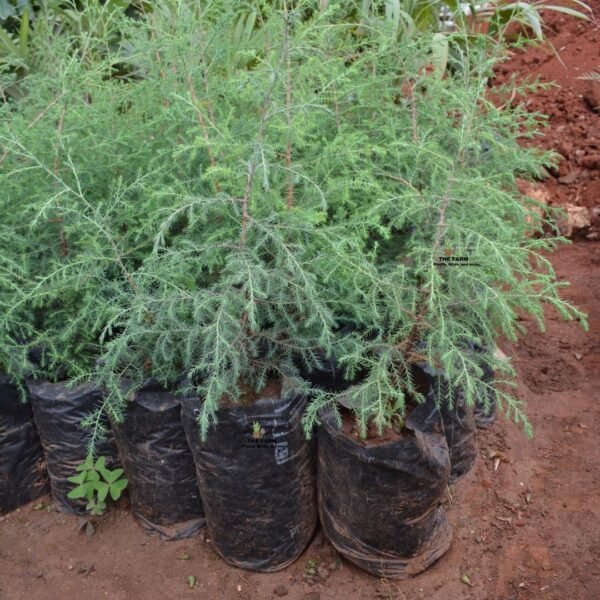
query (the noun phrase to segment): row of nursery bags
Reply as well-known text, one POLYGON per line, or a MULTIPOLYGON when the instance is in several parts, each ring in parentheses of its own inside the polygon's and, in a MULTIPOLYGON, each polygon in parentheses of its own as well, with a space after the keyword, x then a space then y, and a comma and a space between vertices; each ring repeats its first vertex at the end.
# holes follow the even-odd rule
MULTIPOLYGON (((333 414, 324 414, 317 438, 306 440, 301 424, 306 398, 263 397, 248 407, 223 408, 219 412, 219 423, 203 442, 198 433, 197 416, 201 406, 199 398, 181 398, 150 384, 132 398, 123 423, 113 425, 107 437, 96 449, 111 469, 121 464, 128 480, 132 510, 145 529, 168 539, 188 538, 207 525, 216 550, 229 564, 250 570, 271 571, 282 569, 297 559, 311 541, 319 517, 327 537, 343 556, 370 572, 384 577, 402 577, 422 571, 448 550, 452 535, 442 501, 449 482, 467 473, 476 458, 474 413, 459 400, 452 410, 438 410, 432 394, 406 418, 407 434, 388 444, 366 445, 338 430, 333 414)), ((71 388, 62 383, 28 382, 30 403, 20 403, 18 390, 5 379, 0 382, 0 513, 9 511, 46 493, 49 479, 53 500, 60 511, 70 514, 85 514, 87 501, 67 497, 75 485, 68 481, 86 457, 87 432, 80 421, 97 407, 102 394, 90 384, 71 388)))

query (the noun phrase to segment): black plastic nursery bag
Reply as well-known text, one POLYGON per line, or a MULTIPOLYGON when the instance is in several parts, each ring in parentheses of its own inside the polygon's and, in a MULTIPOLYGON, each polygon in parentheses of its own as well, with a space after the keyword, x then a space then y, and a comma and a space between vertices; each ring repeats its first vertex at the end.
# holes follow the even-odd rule
MULTIPOLYGON (((101 398, 99 390, 93 384, 82 384, 71 388, 64 382, 54 383, 43 380, 29 380, 27 384, 30 394, 36 424, 45 454, 53 499, 59 511, 69 514, 84 514, 87 501, 83 499, 71 499, 66 496, 75 486, 66 479, 77 474, 76 468, 86 460, 90 432, 81 426, 81 421, 97 408, 101 398)), ((96 445, 97 456, 106 456, 106 468, 113 469, 118 466, 117 450, 110 429, 107 438, 96 445)))
MULTIPOLYGON (((493 369, 487 363, 480 366, 483 371, 481 379, 482 383, 491 386, 488 388, 482 387, 476 399, 474 409, 474 418, 476 426, 480 428, 487 428, 496 420, 497 410, 497 397, 494 385, 495 383, 495 374, 493 369)), ((495 358, 502 360, 506 357, 498 347, 494 349, 483 347, 471 341, 466 344, 471 351, 481 355, 493 353, 495 358)))
POLYGON ((451 464, 451 472, 450 481, 453 482, 466 474, 474 466, 478 453, 476 442, 476 427, 473 407, 467 405, 465 394, 460 387, 453 387, 450 394, 449 382, 445 375, 443 370, 434 368, 422 362, 419 366, 429 381, 431 392, 440 410, 449 451, 451 464), (451 398, 452 405, 448 404, 451 398))
POLYGON ((310 383, 314 387, 330 392, 340 392, 350 387, 353 383, 344 379, 344 374, 343 370, 339 365, 335 357, 328 358, 321 354, 322 368, 308 371, 303 367, 300 368, 300 374, 302 378, 310 383))
POLYGON ((278 397, 262 398, 247 407, 222 408, 218 412, 218 423, 208 434, 206 441, 200 439, 197 418, 201 405, 199 398, 190 398, 182 400, 182 417, 196 464, 200 489, 207 517, 207 525, 216 549, 226 562, 235 566, 255 571, 276 571, 284 568, 298 558, 310 541, 317 523, 315 441, 308 441, 303 433, 301 420, 306 404, 306 398, 297 396, 289 400, 278 397))
POLYGON ((21 401, 17 388, 11 384, 6 376, 0 375, 0 514, 10 511, 37 498, 48 491, 48 483, 41 443, 34 423, 32 410, 30 404, 21 401))
POLYGON ((148 532, 157 532, 163 539, 176 540, 192 536, 205 526, 205 519, 197 483, 194 461, 182 426, 180 400, 171 392, 149 385, 133 395, 128 405, 123 424, 112 424, 125 474, 129 482, 128 488, 134 514, 148 532))
POLYGON ((381 577, 402 578, 421 572, 442 556, 450 546, 452 534, 441 500, 445 497, 450 470, 449 455, 440 414, 430 396, 427 402, 416 407, 407 419, 405 425, 408 430, 400 440, 367 446, 349 437, 338 428, 333 413, 322 414, 322 425, 319 429, 319 468, 318 477, 319 499, 319 515, 326 535, 334 546, 344 557, 371 573, 381 577))
MULTIPOLYGON (((497 405, 496 394, 494 390, 488 390, 477 398, 474 409, 474 417, 477 428, 487 428, 495 422, 497 414, 497 405)), ((486 366, 482 368, 484 372, 482 378, 484 382, 493 385, 495 380, 495 375, 492 369, 486 366)))
POLYGON ((428 372, 431 378, 432 392, 439 405, 450 456, 451 468, 450 482, 455 481, 470 471, 476 461, 478 453, 476 442, 476 426, 474 416, 474 410, 472 406, 467 406, 465 395, 462 389, 455 388, 452 398, 452 407, 445 400, 448 393, 448 380, 442 375, 432 375, 428 372))

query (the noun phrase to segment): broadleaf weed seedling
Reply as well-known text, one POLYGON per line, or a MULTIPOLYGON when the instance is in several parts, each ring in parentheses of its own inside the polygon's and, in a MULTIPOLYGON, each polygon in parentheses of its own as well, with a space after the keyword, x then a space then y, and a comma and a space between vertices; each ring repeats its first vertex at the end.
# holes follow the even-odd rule
POLYGON ((71 499, 78 499, 85 498, 87 502, 86 509, 91 516, 101 516, 106 510, 106 502, 108 495, 114 501, 118 500, 129 483, 123 476, 123 468, 110 469, 106 468, 106 457, 100 456, 95 461, 93 455, 89 454, 84 462, 77 467, 78 474, 67 479, 76 486, 66 495, 71 499))

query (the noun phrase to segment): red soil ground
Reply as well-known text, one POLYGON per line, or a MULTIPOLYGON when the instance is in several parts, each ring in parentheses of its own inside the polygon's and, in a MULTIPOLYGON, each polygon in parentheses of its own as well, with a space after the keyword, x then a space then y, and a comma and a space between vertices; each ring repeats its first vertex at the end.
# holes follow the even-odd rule
POLYGON ((600 240, 600 81, 589 81, 581 77, 593 71, 600 73, 600 0, 587 0, 588 5, 594 10, 595 19, 589 22, 580 21, 564 15, 548 15, 547 19, 549 44, 540 45, 517 54, 508 62, 499 66, 496 79, 498 83, 506 82, 513 74, 528 79, 538 78, 541 83, 554 83, 559 85, 526 98, 528 109, 548 115, 548 127, 542 140, 535 140, 535 144, 557 152, 561 155, 559 166, 543 184, 554 204, 563 206, 567 204, 588 207, 592 221, 592 227, 582 233, 590 239, 600 240))
MULTIPOLYGON (((229 567, 218 558, 207 539, 197 538, 179 542, 163 542, 145 535, 125 507, 110 512, 98 525, 95 535, 88 537, 78 531, 78 519, 45 510, 51 499, 42 497, 43 508, 36 502, 0 518, 0 600, 70 600, 76 598, 123 600, 184 599, 191 598, 260 600, 281 597, 297 600, 369 599, 428 600, 595 600, 600 599, 600 448, 595 434, 600 422, 600 243, 581 241, 561 249, 552 257, 558 276, 573 283, 564 295, 589 313, 591 331, 586 334, 577 325, 564 323, 549 311, 547 333, 541 336, 529 322, 530 332, 519 344, 501 344, 505 353, 512 357, 518 373, 518 396, 525 401, 536 435, 529 441, 517 427, 502 420, 478 436, 480 455, 473 471, 449 490, 448 507, 455 537, 449 553, 426 572, 410 580, 397 582, 374 579, 340 558, 320 533, 297 563, 277 574, 254 574, 229 567), (318 574, 309 577, 306 570, 315 567, 318 574), (195 577, 195 588, 188 585, 189 576, 195 577)), ((501 67, 500 80, 513 72, 523 75, 537 75, 562 85, 528 99, 531 108, 549 114, 551 126, 543 143, 565 156, 558 170, 542 184, 556 204, 574 203, 592 209, 600 207, 600 149, 600 114, 590 108, 591 85, 577 77, 600 66, 600 28, 597 23, 579 23, 563 17, 552 17, 550 38, 565 66, 546 48, 529 49, 501 67)), ((600 16, 600 1, 593 4, 600 16)), ((600 228, 591 227, 586 236, 600 228)))

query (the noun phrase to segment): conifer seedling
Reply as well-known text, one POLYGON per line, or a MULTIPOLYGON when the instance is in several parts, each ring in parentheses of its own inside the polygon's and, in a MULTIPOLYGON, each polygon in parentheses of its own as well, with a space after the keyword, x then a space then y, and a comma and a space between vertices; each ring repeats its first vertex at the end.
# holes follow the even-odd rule
MULTIPOLYGON (((350 406, 363 433, 371 423, 380 431, 405 414, 407 395, 417 395, 409 366, 421 361, 443 370, 453 387, 463 387, 469 404, 487 390, 482 367, 503 369, 497 394, 504 411, 529 429, 521 405, 506 389, 515 373, 489 353, 472 353, 470 343, 489 349, 501 335, 513 340, 524 332, 517 316, 528 313, 543 328, 544 305, 552 305, 564 318, 585 321, 585 316, 564 300, 547 255, 561 240, 541 236, 544 221, 535 202, 517 193, 515 177, 534 178, 554 157, 518 143, 537 135, 544 120, 517 103, 496 103, 487 90, 493 67, 506 53, 487 36, 449 34, 446 70, 437 68, 430 34, 398 41, 389 19, 369 18, 360 23, 340 17, 338 2, 317 11, 310 0, 263 5, 259 26, 247 26, 251 35, 233 35, 234 4, 176 2, 148 14, 146 19, 120 22, 126 46, 81 56, 81 40, 54 39, 46 68, 25 78, 29 101, 2 107, 3 209, 9 228, 22 234, 26 244, 10 255, 30 282, 2 316, 1 336, 22 309, 33 311, 33 325, 19 326, 30 344, 43 347, 42 373, 54 379, 98 377, 108 392, 102 405, 86 422, 100 435, 101 412, 120 420, 129 394, 151 377, 167 387, 185 386, 204 400, 199 422, 203 435, 215 422, 222 403, 245 403, 275 380, 284 395, 310 392, 300 370, 322 367, 324 357, 335 357, 352 386, 344 394, 315 390, 304 422, 309 433, 322 409, 350 406), (116 63, 126 76, 112 77, 116 63)), ((535 85, 496 91, 496 99, 534 91, 535 85)))
MULTIPOLYGON (((511 380, 510 364, 498 362, 491 352, 473 353, 470 343, 489 349, 502 334, 512 340, 523 332, 516 315, 529 312, 543 328, 543 306, 550 303, 566 318, 586 322, 583 314, 558 296, 565 282, 558 282, 545 253, 562 240, 538 236, 544 223, 535 202, 517 193, 515 177, 535 177, 554 157, 519 145, 520 139, 537 135, 544 119, 518 105, 499 106, 488 94, 493 65, 505 55, 505 47, 484 36, 455 40, 445 76, 431 65, 431 40, 426 35, 400 44, 392 43, 386 23, 374 20, 365 32, 338 20, 334 7, 305 19, 298 3, 291 8, 284 3, 261 24, 261 35, 235 41, 218 31, 221 21, 200 9, 191 22, 197 39, 204 41, 194 58, 177 56, 178 33, 155 21, 155 34, 143 55, 165 57, 164 70, 192 80, 187 98, 197 111, 198 136, 192 145, 208 160, 198 176, 206 186, 204 193, 188 194, 189 202, 168 215, 158 233, 153 254, 136 274, 136 290, 116 322, 121 333, 106 353, 104 375, 113 391, 109 404, 120 406, 118 382, 124 374, 141 383, 145 364, 160 381, 173 382, 184 375, 204 402, 199 424, 204 435, 213 423, 222 400, 241 402, 248 392, 260 392, 270 378, 280 379, 287 391, 306 392, 297 368, 319 368, 324 357, 335 356, 349 380, 362 376, 346 393, 315 392, 304 422, 309 432, 322 409, 350 405, 364 434, 370 422, 379 430, 404 417, 407 394, 419 399, 409 365, 422 361, 444 371, 452 385, 462 387, 470 404, 491 385, 482 379, 483 366, 504 369, 497 395, 506 412, 530 430, 521 406, 502 384, 511 380)), ((523 85, 515 94, 532 92, 536 86, 523 85)))

